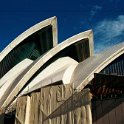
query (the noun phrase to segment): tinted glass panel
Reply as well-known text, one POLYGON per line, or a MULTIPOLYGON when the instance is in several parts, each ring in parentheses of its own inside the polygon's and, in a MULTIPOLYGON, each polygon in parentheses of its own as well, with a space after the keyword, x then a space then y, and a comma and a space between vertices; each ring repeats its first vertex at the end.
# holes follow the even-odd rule
POLYGON ((49 27, 46 27, 35 33, 27 38, 21 43, 16 47, 1 61, 0 66, 0 78, 5 74, 13 67, 20 62, 25 59, 28 58, 32 60, 35 60, 43 54, 49 50, 53 47, 53 41, 52 30, 52 26, 47 26, 49 27))

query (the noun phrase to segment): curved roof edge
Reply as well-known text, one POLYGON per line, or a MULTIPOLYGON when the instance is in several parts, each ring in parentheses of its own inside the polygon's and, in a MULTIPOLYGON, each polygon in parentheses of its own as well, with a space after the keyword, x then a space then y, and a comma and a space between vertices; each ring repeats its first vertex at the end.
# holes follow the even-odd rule
POLYGON ((26 89, 30 89, 28 88, 32 87, 42 80, 48 77, 59 70, 62 70, 70 66, 70 64, 74 63, 72 64, 77 63, 75 64, 79 63, 73 59, 69 57, 63 57, 61 58, 60 58, 55 61, 49 65, 41 72, 31 81, 29 85, 25 86, 27 87, 23 89, 25 90, 26 89))
POLYGON ((60 81, 62 81, 63 84, 69 84, 74 70, 78 64, 78 62, 73 59, 69 57, 64 57, 57 59, 57 60, 48 66, 41 72, 40 72, 38 76, 34 78, 35 79, 31 81, 30 84, 25 87, 19 95, 19 96, 22 95, 30 93, 31 91, 35 91, 43 87, 54 83, 60 81))
POLYGON ((0 88, 4 85, 6 81, 13 77, 14 79, 15 75, 18 75, 22 72, 32 63, 33 63, 33 61, 29 59, 25 58, 27 59, 25 59, 19 63, 15 66, 3 76, 0 80, 0 88))
POLYGON ((57 23, 57 19, 54 15, 54 17, 52 17, 41 22, 31 27, 25 31, 12 41, 1 53, 0 51, 0 61, 2 61, 5 56, 13 49, 24 40, 28 37, 30 36, 41 29, 50 25, 52 25, 53 39, 53 46, 55 47, 58 43, 58 38, 57 23))
POLYGON ((93 57, 91 57, 87 59, 83 62, 79 64, 75 70, 74 74, 73 75, 72 83, 75 83, 75 88, 78 90, 82 90, 94 77, 94 73, 98 73, 103 69, 109 64, 117 58, 123 54, 124 54, 124 42, 119 44, 118 44, 104 51, 100 54, 97 55, 93 57), (80 70, 80 74, 78 73, 80 70))
POLYGON ((90 56, 92 56, 94 51, 93 50, 93 34, 92 30, 88 30, 88 31, 83 32, 76 35, 70 38, 69 38, 60 44, 53 48, 45 54, 37 59, 36 61, 32 63, 32 67, 25 72, 27 73, 23 72, 25 73, 20 77, 21 78, 16 80, 18 81, 14 80, 17 82, 18 82, 16 86, 13 89, 8 96, 8 97, 4 102, 2 106, 2 107, 6 107, 13 99, 23 87, 27 82, 39 69, 40 68, 55 55, 62 50, 71 45, 83 39, 84 39, 88 38, 89 40, 89 45, 91 49, 90 50, 90 56))

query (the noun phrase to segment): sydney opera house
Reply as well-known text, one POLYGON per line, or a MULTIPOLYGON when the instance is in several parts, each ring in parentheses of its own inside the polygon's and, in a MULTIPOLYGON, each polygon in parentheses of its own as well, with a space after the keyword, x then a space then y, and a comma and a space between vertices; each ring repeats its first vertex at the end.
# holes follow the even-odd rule
POLYGON ((27 30, 20 35, 9 44, 0 54, 0 124, 124 124, 124 55, 124 42, 111 47, 100 53, 96 54, 94 53, 93 34, 92 30, 85 31, 71 37, 64 41, 58 44, 57 17, 52 17, 37 24, 27 30))

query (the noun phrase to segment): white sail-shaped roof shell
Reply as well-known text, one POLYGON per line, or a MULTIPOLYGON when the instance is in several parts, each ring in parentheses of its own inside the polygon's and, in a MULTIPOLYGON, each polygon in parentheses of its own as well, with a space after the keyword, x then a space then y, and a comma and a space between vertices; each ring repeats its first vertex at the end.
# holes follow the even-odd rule
POLYGON ((80 63, 76 68, 74 72, 72 77, 73 77, 72 81, 70 82, 74 83, 76 89, 78 90, 82 90, 94 77, 94 73, 98 73, 102 70, 109 64, 117 58, 123 54, 124 54, 124 42, 121 43, 116 45, 112 47, 111 47, 103 52, 99 54, 93 56, 80 63))
POLYGON ((12 90, 8 93, 8 96, 4 102, 3 101, 2 107, 6 107, 14 98, 26 84, 33 75, 47 62, 58 53, 71 45, 75 43, 84 39, 88 39, 89 43, 90 51, 90 56, 94 55, 93 54, 93 35, 92 30, 88 30, 88 31, 83 32, 70 38, 66 40, 60 44, 53 48, 45 54, 37 59, 36 61, 32 63, 32 66, 22 73, 20 77, 19 77, 15 80, 17 83, 18 84, 14 86, 12 90))
POLYGON ((60 58, 51 64, 47 67, 41 72, 30 82, 22 92, 21 95, 25 94, 23 93, 28 93, 31 89, 35 90, 44 86, 49 85, 56 82, 62 81, 63 84, 67 84, 70 83, 71 78, 74 70, 78 64, 78 62, 73 59, 69 57, 64 57, 60 58))
POLYGON ((53 40, 53 46, 56 46, 58 43, 58 39, 56 38, 58 38, 57 23, 57 19, 56 17, 52 17, 52 18, 47 19, 33 26, 21 34, 15 39, 1 52, 0 53, 0 63, 4 58, 5 56, 13 50, 13 49, 27 38, 36 32, 50 25, 52 26, 53 40))

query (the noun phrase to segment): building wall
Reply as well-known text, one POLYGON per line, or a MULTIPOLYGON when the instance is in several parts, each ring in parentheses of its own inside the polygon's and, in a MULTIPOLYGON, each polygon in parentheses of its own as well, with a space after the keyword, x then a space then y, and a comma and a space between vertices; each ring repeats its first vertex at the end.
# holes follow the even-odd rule
POLYGON ((90 105, 91 98, 88 89, 83 90, 85 91, 74 93, 73 85, 69 85, 71 84, 67 85, 60 85, 48 86, 43 88, 42 87, 40 91, 34 92, 28 96, 24 96, 19 98, 17 104, 16 112, 16 116, 15 121, 16 119, 16 124, 39 124, 37 123, 44 124, 91 124, 92 122, 91 112, 90 105), (23 103, 24 101, 24 105, 23 103))
POLYGON ((93 124, 124 124, 124 98, 121 98, 117 99, 111 99, 101 100, 93 101, 92 104, 92 110, 93 120, 93 124))

